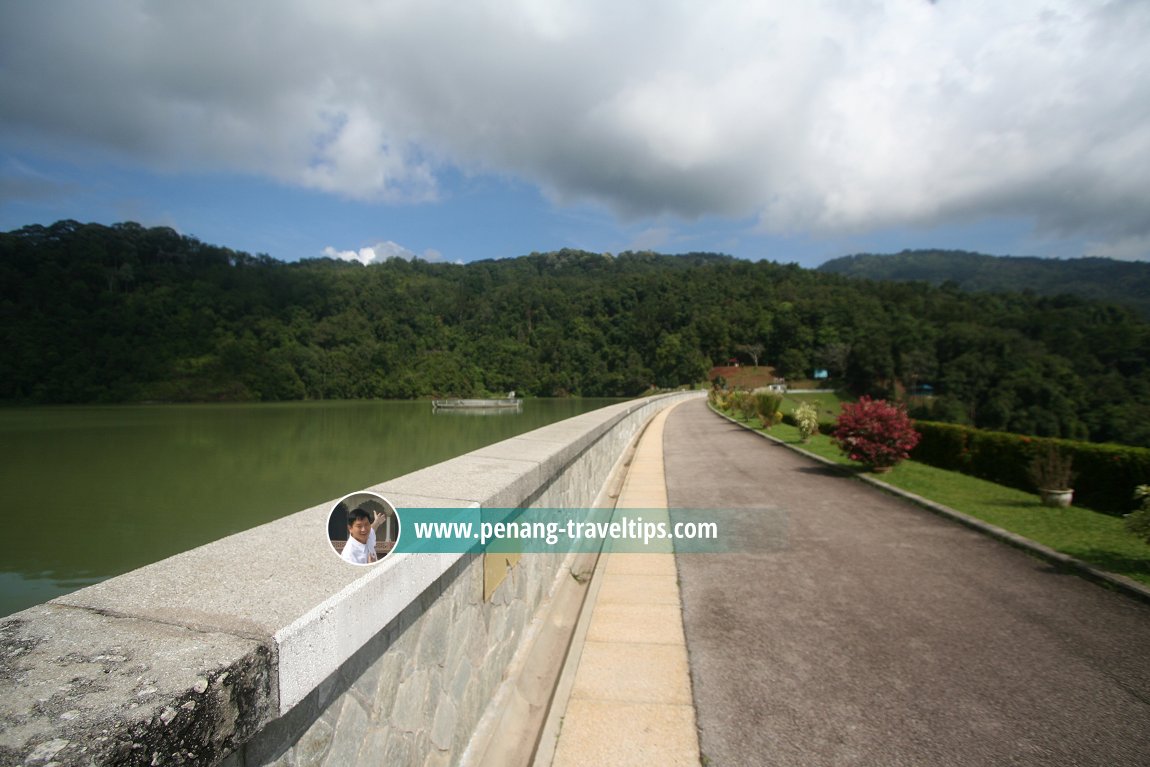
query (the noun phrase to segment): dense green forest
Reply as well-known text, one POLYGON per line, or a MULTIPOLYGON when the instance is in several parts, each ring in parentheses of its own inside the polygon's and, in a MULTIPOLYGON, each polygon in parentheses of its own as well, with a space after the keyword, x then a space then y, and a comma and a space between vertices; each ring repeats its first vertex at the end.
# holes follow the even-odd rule
POLYGON ((761 361, 794 378, 823 367, 853 392, 894 397, 929 383, 937 396, 914 401, 915 415, 1002 430, 1150 446, 1150 326, 1127 308, 1061 295, 962 292, 956 286, 859 280, 771 262, 750 262, 716 254, 592 253, 569 250, 458 265, 396 259, 370 266, 326 259, 287 263, 212 246, 169 230, 127 223, 109 227, 67 221, 0 234, 0 399, 12 403, 268 400, 315 398, 395 398, 517 392, 527 395, 632 396, 651 388, 704 382, 711 365, 761 346, 761 361))
POLYGON ((820 266, 818 271, 876 280, 924 281, 938 286, 950 282, 965 290, 1030 292, 1049 296, 1065 294, 1116 303, 1134 308, 1146 319, 1150 320, 1150 263, 1120 261, 1096 257, 1059 260, 1030 257, 1000 257, 962 251, 930 250, 905 250, 896 254, 859 254, 831 260, 820 266))

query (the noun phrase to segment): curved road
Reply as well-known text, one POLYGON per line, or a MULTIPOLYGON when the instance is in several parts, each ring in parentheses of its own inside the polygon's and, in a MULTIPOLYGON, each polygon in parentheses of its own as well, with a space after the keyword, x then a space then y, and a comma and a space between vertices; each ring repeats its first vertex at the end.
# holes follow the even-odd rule
POLYGON ((678 554, 684 623, 705 765, 1150 765, 1150 607, 1050 567, 1044 562, 823 467, 717 417, 699 400, 675 408, 665 424, 664 451, 669 507, 713 509, 731 553, 678 554))

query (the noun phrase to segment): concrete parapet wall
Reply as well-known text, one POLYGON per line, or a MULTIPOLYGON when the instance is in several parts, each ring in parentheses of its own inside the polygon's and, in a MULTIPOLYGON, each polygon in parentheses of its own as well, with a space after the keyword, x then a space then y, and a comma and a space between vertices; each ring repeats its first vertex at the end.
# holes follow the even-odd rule
MULTIPOLYGON (((325 533, 329 502, 193 550, 0 620, 0 764, 74 765, 115 764, 340 765, 385 763, 443 765, 458 763, 539 608, 560 576, 564 555, 525 555, 486 599, 482 554, 393 555, 371 568, 350 567, 333 555, 325 533)), ((581 507, 593 505, 623 450, 654 412, 699 393, 681 393, 622 403, 551 425, 370 488, 401 507, 581 507)))

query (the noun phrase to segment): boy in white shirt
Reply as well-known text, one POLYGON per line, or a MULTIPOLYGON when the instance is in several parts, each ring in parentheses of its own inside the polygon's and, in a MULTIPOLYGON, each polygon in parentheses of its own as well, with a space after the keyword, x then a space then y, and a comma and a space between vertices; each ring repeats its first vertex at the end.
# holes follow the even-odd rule
POLYGON ((380 514, 374 519, 371 510, 360 507, 348 512, 348 539, 341 553, 341 558, 350 563, 364 565, 373 563, 377 561, 376 550, 376 529, 385 519, 386 514, 380 514))

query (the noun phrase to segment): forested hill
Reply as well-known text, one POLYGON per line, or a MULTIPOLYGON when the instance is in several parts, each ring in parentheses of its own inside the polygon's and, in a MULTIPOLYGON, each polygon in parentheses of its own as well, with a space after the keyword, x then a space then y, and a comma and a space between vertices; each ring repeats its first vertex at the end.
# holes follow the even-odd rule
POLYGON ((1130 310, 1065 296, 971 293, 919 283, 873 282, 768 262, 749 262, 715 254, 591 253, 568 250, 458 265, 396 259, 370 266, 325 259, 289 263, 206 244, 168 229, 124 224, 109 227, 65 221, 0 234, 0 400, 15 403, 266 400, 466 395, 515 391, 525 395, 637 395, 649 389, 704 381, 711 364, 755 352, 785 375, 798 378, 822 367, 852 392, 892 396, 929 382, 938 396, 916 404, 917 415, 1012 431, 1150 445, 1150 326, 1130 310))
POLYGON ((952 281, 964 290, 1003 292, 1031 291, 1041 295, 1069 294, 1096 300, 1109 301, 1134 308, 1146 319, 1150 320, 1150 263, 1120 261, 1104 258, 1084 258, 1059 260, 1030 257, 1001 257, 961 251, 905 250, 896 254, 860 254, 834 259, 818 267, 820 272, 877 280, 922 281, 937 285, 952 281))

